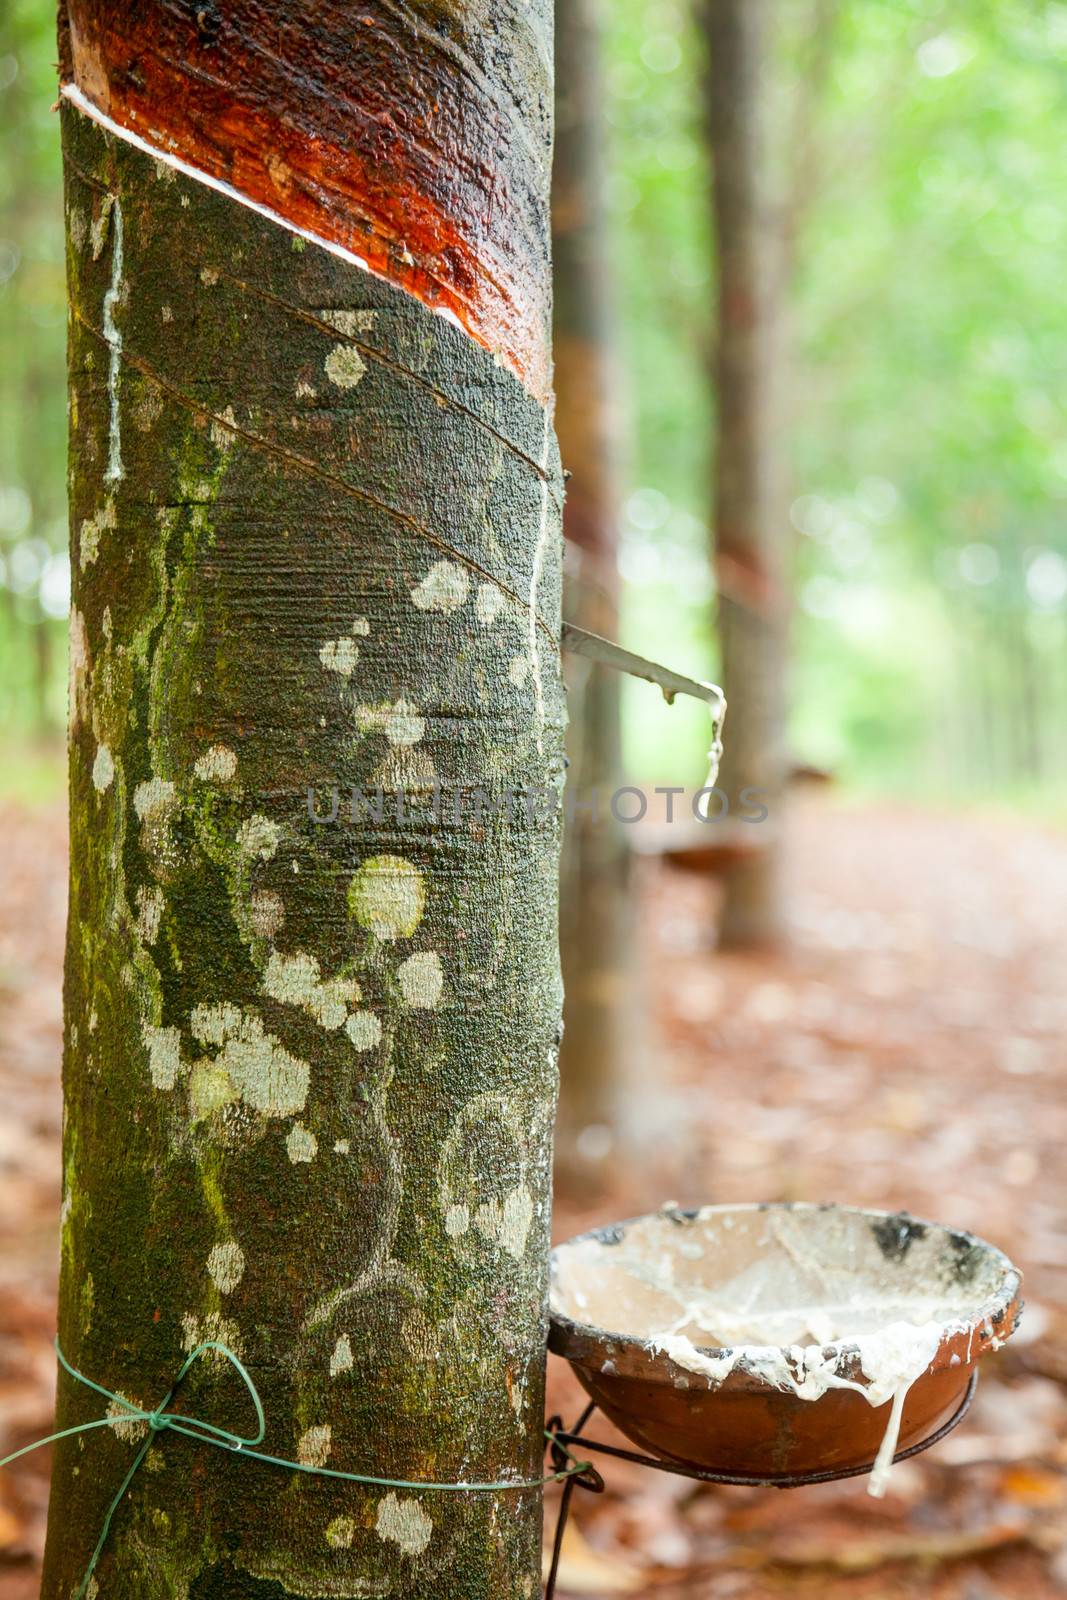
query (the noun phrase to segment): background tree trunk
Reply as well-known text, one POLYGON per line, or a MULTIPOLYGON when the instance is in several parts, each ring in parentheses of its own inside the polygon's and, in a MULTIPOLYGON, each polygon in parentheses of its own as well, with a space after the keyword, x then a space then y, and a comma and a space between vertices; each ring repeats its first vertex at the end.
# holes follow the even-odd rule
MULTIPOLYGON (((556 135, 552 204, 557 427, 562 459, 569 472, 563 524, 568 543, 565 586, 567 615, 580 626, 613 639, 618 635, 619 452, 622 427, 610 256, 605 209, 604 115, 599 0, 569 0, 559 10, 556 41, 556 135)), ((575 656, 567 662, 570 713, 568 787, 578 804, 568 820, 563 853, 561 931, 565 1000, 556 1171, 563 1180, 585 1178, 612 1154, 623 1128, 628 1086, 636 1079, 640 1001, 636 957, 638 948, 630 887, 630 855, 624 829, 610 814, 609 798, 621 782, 620 678, 575 656), (596 795, 596 813, 586 808, 596 795)))
POLYGON ((723 945, 745 945, 775 940, 782 931, 779 848, 774 840, 781 817, 786 770, 785 723, 788 615, 784 589, 786 522, 782 508, 780 435, 775 377, 781 331, 780 283, 773 239, 761 200, 762 156, 761 119, 764 0, 702 0, 699 12, 708 48, 707 100, 718 267, 718 289, 714 379, 717 409, 713 522, 723 680, 729 706, 728 736, 719 780, 736 808, 743 788, 759 788, 772 816, 761 850, 743 858, 727 875, 721 934, 723 945))
MULTIPOLYGON (((560 472, 545 400, 551 33, 546 4, 319 6, 312 31, 299 7, 140 7, 111 24, 93 0, 61 42, 83 100, 63 108, 69 250, 72 559, 71 898, 66 974, 65 1165, 60 1342, 76 1367, 151 1406, 199 1339, 221 1338, 245 1359, 263 1396, 272 1453, 388 1477, 445 1480, 540 1476, 551 1139, 561 998, 556 942, 563 706, 558 668, 560 472), (146 153, 87 114, 90 101, 126 127, 152 129, 142 97, 184 69, 194 78, 181 103, 160 102, 189 161, 210 167, 194 135, 215 131, 214 175, 242 180, 251 104, 273 211, 314 195, 326 246, 146 153), (410 237, 403 288, 370 273, 339 248, 374 209, 359 187, 367 124, 391 93, 392 157, 380 167, 452 228, 410 237), (343 120, 336 96, 362 109, 331 167, 337 211, 301 153, 343 120), (450 167, 452 143, 497 129, 496 168, 450 167), (493 252, 465 229, 478 182, 496 191, 493 252), (512 251, 509 273, 466 284, 462 330, 453 325, 466 267, 512 251), (473 787, 496 799, 519 790, 531 805, 469 810, 473 787), (467 786, 467 812, 434 801, 433 782, 467 786), (230 76, 242 51, 273 92, 230 76), (415 168, 437 142, 436 188, 415 168), (350 811, 350 788, 386 798, 350 811), (364 77, 374 59, 395 82, 364 77), (418 159, 401 159, 418 126, 418 159)), ((148 1597, 533 1596, 540 1582, 540 1494, 442 1495, 357 1488, 271 1469, 164 1434, 119 1510, 99 1571, 100 1592, 148 1597)), ((56 1449, 44 1596, 70 1600, 133 1451, 129 1423, 56 1449)), ((190 1376, 182 1405, 240 1429, 248 1407, 225 1367, 203 1364, 190 1376)), ((98 1414, 98 1397, 63 1379, 59 1426, 98 1414)))

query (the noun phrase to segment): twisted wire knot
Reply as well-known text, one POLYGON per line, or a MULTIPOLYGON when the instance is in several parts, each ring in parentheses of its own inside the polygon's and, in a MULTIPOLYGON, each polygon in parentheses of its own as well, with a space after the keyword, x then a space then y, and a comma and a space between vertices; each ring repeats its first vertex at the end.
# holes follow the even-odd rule
POLYGON ((256 1448, 266 1436, 266 1418, 260 1395, 248 1371, 233 1351, 219 1341, 206 1341, 197 1346, 185 1359, 167 1395, 159 1405, 149 1410, 94 1381, 69 1363, 56 1340, 58 1362, 68 1376, 110 1402, 107 1415, 59 1431, 19 1449, 0 1460, 0 1468, 48 1444, 117 1423, 144 1422, 149 1430, 107 1509, 97 1542, 74 1600, 84 1600, 111 1528, 112 1521, 158 1434, 170 1431, 278 1468, 354 1484, 396 1490, 468 1493, 502 1493, 538 1490, 550 1482, 597 1476, 589 1463, 577 1461, 562 1441, 550 1437, 554 1472, 540 1479, 485 1482, 431 1482, 393 1479, 326 1467, 272 1455, 256 1448), (211 1352, 219 1353, 239 1376, 252 1403, 256 1419, 256 1432, 244 1436, 189 1413, 170 1411, 171 1402, 193 1364, 211 1352))

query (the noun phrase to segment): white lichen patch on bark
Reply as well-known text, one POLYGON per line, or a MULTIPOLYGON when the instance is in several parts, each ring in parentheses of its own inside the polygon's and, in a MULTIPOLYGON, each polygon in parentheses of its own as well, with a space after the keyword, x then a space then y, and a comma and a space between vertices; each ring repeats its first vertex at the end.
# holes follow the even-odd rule
POLYGON ((345 1024, 345 1030, 350 1041, 357 1051, 366 1051, 374 1048, 380 1043, 382 1036, 382 1026, 380 1020, 374 1013, 364 1010, 357 1010, 348 1017, 345 1024))
POLYGON ((244 855, 264 860, 272 859, 276 852, 282 832, 276 823, 264 816, 256 814, 246 820, 238 831, 237 846, 244 855))
POLYGON ((323 1467, 327 1464, 331 1451, 332 1430, 330 1424, 319 1424, 311 1427, 304 1431, 297 1442, 296 1458, 302 1465, 314 1467, 323 1467))
POLYGON ((424 737, 426 723, 413 704, 400 698, 394 705, 383 713, 381 726, 388 740, 392 745, 404 747, 416 744, 424 737))
POLYGON ((225 783, 232 781, 237 771, 237 758, 235 752, 227 746, 217 744, 212 746, 199 757, 194 765, 194 775, 205 782, 215 781, 225 783))
MULTIPOLYGON (((182 1317, 182 1348, 188 1355, 200 1344, 213 1341, 224 1344, 240 1357, 244 1355, 244 1346, 239 1327, 233 1319, 227 1318, 217 1311, 211 1311, 201 1316, 191 1312, 184 1313, 182 1317)), ((217 1353, 208 1352, 209 1359, 217 1353)), ((218 1354, 220 1364, 225 1358, 218 1354)))
POLYGON ((104 533, 114 531, 118 525, 114 500, 110 496, 91 518, 82 519, 79 535, 79 562, 83 571, 98 560, 101 540, 104 533))
POLYGON ((447 614, 457 610, 467 601, 470 585, 469 576, 465 568, 452 561, 443 560, 434 564, 420 582, 412 591, 412 601, 419 610, 443 612, 447 614))
POLYGON ((430 1009, 437 1006, 441 998, 443 987, 443 969, 439 954, 435 951, 415 953, 402 962, 398 970, 398 979, 404 1000, 408 1006, 418 1009, 430 1009))
POLYGON ((173 1089, 182 1067, 180 1049, 180 1031, 174 1027, 163 1028, 147 1025, 142 1029, 142 1037, 148 1054, 150 1077, 155 1088, 163 1090, 173 1089))
POLYGON ((342 389, 350 389, 358 386, 367 368, 356 345, 338 344, 328 354, 325 361, 325 372, 331 383, 342 389))
POLYGON ((192 1067, 189 1080, 189 1105, 194 1120, 208 1117, 240 1098, 239 1092, 229 1074, 211 1059, 198 1062, 192 1067))
POLYGON ((479 1207, 474 1218, 476 1227, 488 1239, 509 1253, 517 1260, 522 1259, 533 1217, 533 1200, 525 1185, 520 1185, 509 1193, 503 1202, 491 1200, 479 1207))
POLYGON ((359 333, 372 331, 377 318, 377 312, 372 309, 327 308, 318 310, 317 315, 332 328, 347 339, 353 339, 359 333))
POLYGON ((422 872, 412 863, 398 856, 382 855, 368 858, 352 878, 348 893, 349 907, 358 924, 382 940, 390 942, 412 936, 421 921, 425 905, 425 886, 422 872))
POLYGON ((203 1046, 222 1046, 216 1057, 194 1064, 190 1081, 190 1097, 194 1110, 206 1115, 228 1101, 239 1098, 253 1109, 269 1116, 294 1115, 305 1108, 310 1078, 309 1064, 289 1053, 274 1036, 267 1033, 258 1017, 226 1002, 196 1006, 189 1021, 194 1034, 203 1046))
POLYGON ((215 1244, 210 1252, 207 1261, 207 1271, 221 1294, 230 1294, 239 1284, 244 1274, 246 1262, 244 1254, 239 1244, 232 1239, 215 1244))
POLYGON ((78 206, 68 205, 66 213, 67 226, 70 239, 75 248, 79 253, 84 250, 89 236, 89 223, 85 212, 78 206))
POLYGON ((101 794, 107 791, 115 778, 115 766, 111 752, 107 745, 101 743, 97 749, 92 772, 92 781, 95 788, 101 794))
POLYGON ((504 604, 504 594, 495 583, 485 582, 480 584, 477 590, 475 602, 475 612, 478 622, 484 626, 489 627, 495 623, 504 604))
POLYGON ((320 646, 319 657, 322 664, 326 669, 346 678, 351 676, 358 660, 359 648, 354 639, 348 636, 343 636, 339 639, 326 641, 320 646))
POLYGON ((177 796, 174 782, 161 780, 157 777, 138 784, 135 789, 133 799, 134 809, 141 822, 164 815, 169 815, 177 806, 177 796))
POLYGON ((210 426, 210 435, 213 442, 219 450, 227 450, 232 446, 237 428, 236 416, 232 405, 227 405, 220 415, 213 417, 210 426))
MULTIPOLYGON (((148 1433, 148 1423, 142 1419, 132 1416, 129 1410, 117 1398, 110 1401, 105 1414, 110 1420, 113 1432, 120 1438, 128 1442, 141 1441, 148 1433)), ((121 1399, 129 1399, 126 1395, 121 1399)))
POLYGON ((534 1199, 525 1175, 530 1133, 516 1109, 498 1092, 477 1095, 457 1111, 441 1149, 438 1167, 438 1201, 448 1237, 459 1254, 468 1257, 482 1253, 484 1240, 517 1261, 522 1261, 536 1212, 534 1199), (519 1164, 518 1180, 505 1195, 486 1183, 475 1154, 480 1147, 493 1147, 500 1168, 513 1159, 519 1164))
POLYGON ((343 1372, 348 1371, 353 1367, 354 1361, 350 1339, 347 1334, 342 1334, 337 1340, 330 1358, 329 1369, 331 1377, 336 1376, 343 1372))
POLYGON ((404 698, 400 698, 394 703, 381 706, 358 706, 355 715, 357 726, 364 732, 381 731, 393 746, 404 747, 415 745, 424 737, 426 725, 418 707, 404 698))
POLYGON ((396 1543, 403 1553, 412 1558, 420 1556, 429 1544, 433 1528, 433 1521, 417 1500, 412 1498, 400 1498, 391 1490, 379 1504, 376 1522, 376 1530, 380 1538, 396 1543))
POLYGON ((387 793, 404 790, 429 796, 437 779, 437 772, 431 759, 423 750, 391 746, 386 758, 373 776, 373 783, 387 793))
POLYGON ((297 1123, 293 1126, 286 1140, 286 1147, 289 1160, 292 1164, 311 1163, 318 1151, 317 1141, 313 1133, 301 1124, 297 1123))
POLYGON ((140 841, 141 847, 156 874, 165 878, 178 865, 178 853, 172 833, 172 825, 178 805, 177 791, 173 782, 154 777, 137 785, 133 797, 134 809, 141 823, 140 841))
POLYGON ((525 654, 519 654, 511 659, 508 668, 508 675, 511 682, 517 687, 522 687, 526 681, 530 671, 530 660, 525 654))
POLYGON ((318 960, 306 952, 283 953, 272 950, 263 977, 263 989, 268 996, 281 1002, 300 1007, 308 1011, 323 1028, 331 1031, 341 1027, 346 1021, 349 1006, 358 1002, 360 991, 356 980, 349 978, 322 979, 318 960))
POLYGON ((89 232, 89 239, 94 262, 101 256, 108 235, 111 213, 116 198, 108 193, 101 197, 98 212, 91 222, 89 232))

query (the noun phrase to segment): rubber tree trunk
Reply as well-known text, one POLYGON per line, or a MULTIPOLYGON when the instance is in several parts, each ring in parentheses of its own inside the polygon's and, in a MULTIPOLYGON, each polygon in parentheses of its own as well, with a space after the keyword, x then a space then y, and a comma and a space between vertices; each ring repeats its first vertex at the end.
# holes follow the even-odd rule
MULTIPOLYGON (((151 3, 110 15, 101 0, 83 0, 62 32, 70 310, 71 686, 71 902, 66 969, 65 1168, 60 1340, 69 1360, 108 1388, 154 1406, 198 1341, 221 1338, 246 1362, 263 1397, 271 1453, 380 1477, 442 1481, 540 1478, 551 1141, 561 1006, 556 923, 563 708, 558 659, 561 478, 547 404, 551 20, 542 0, 341 5, 200 8, 151 3), (137 133, 198 169, 200 177, 137 146, 137 133)), ((540 1491, 455 1494, 355 1487, 261 1465, 163 1433, 118 1511, 98 1570, 100 1595, 221 1600, 300 1596, 531 1597, 540 1585, 540 1491)), ((43 1595, 71 1600, 134 1448, 129 1422, 57 1448, 43 1595)), ((250 1407, 225 1367, 209 1358, 190 1373, 180 1405, 243 1432, 250 1407)), ((59 1426, 100 1414, 99 1397, 62 1378, 59 1426)))
POLYGON ((784 598, 785 521, 782 505, 776 371, 781 330, 771 232, 761 199, 763 156, 761 135, 765 0, 702 0, 699 10, 708 48, 707 99, 718 273, 714 384, 717 408, 713 524, 724 685, 729 707, 729 730, 719 783, 738 807, 743 788, 759 788, 771 818, 760 850, 746 857, 727 875, 721 934, 723 945, 742 946, 774 941, 782 932, 780 853, 773 841, 780 825, 786 773, 785 717, 787 652, 787 610, 784 598))
MULTIPOLYGON (((567 615, 580 626, 610 638, 617 637, 619 616, 618 535, 621 419, 612 280, 604 198, 603 103, 599 0, 568 0, 559 10, 556 38, 556 134, 552 204, 557 428, 563 462, 570 473, 563 519, 568 548, 565 588, 567 615)), ((585 1181, 616 1152, 636 1071, 639 1017, 638 954, 626 831, 612 816, 609 799, 621 783, 620 679, 577 658, 568 663, 570 718, 568 783, 571 799, 563 852, 561 927, 565 1000, 556 1171, 562 1182, 585 1181)))

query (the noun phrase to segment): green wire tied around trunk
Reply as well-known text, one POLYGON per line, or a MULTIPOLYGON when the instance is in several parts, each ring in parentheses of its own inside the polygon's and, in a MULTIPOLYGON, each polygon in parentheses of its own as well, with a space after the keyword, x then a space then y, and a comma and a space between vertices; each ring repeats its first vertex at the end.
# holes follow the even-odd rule
POLYGON ((114 1517, 157 1436, 169 1430, 210 1446, 291 1471, 373 1487, 428 1492, 480 1493, 525 1492, 589 1472, 591 1463, 579 1461, 546 1431, 546 1436, 571 1464, 536 1480, 444 1483, 394 1479, 316 1466, 264 1452, 256 1448, 266 1436, 266 1416, 254 1380, 235 1353, 219 1341, 203 1341, 187 1356, 166 1396, 155 1410, 146 1410, 81 1373, 66 1359, 57 1339, 55 1347, 60 1366, 73 1379, 121 1409, 126 1415, 112 1414, 53 1433, 0 1459, 0 1469, 46 1445, 93 1430, 128 1423, 147 1423, 148 1434, 134 1458, 107 1509, 97 1542, 74 1600, 84 1600, 95 1569, 107 1541, 114 1517), (241 1435, 190 1414, 169 1411, 172 1400, 193 1364, 212 1350, 223 1356, 240 1378, 254 1407, 257 1428, 251 1435, 241 1435))

